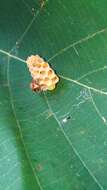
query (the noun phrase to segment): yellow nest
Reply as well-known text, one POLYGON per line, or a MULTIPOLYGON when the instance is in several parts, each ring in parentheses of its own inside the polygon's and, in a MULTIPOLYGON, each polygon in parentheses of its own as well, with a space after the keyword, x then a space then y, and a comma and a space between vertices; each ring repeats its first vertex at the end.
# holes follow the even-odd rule
POLYGON ((59 80, 59 79, 57 75, 55 74, 54 70, 50 67, 48 63, 43 60, 39 55, 33 55, 29 57, 28 57, 26 62, 27 62, 28 67, 30 72, 33 79, 33 83, 35 80, 36 85, 37 84, 41 91, 51 90, 55 89, 56 82, 57 84, 59 80))

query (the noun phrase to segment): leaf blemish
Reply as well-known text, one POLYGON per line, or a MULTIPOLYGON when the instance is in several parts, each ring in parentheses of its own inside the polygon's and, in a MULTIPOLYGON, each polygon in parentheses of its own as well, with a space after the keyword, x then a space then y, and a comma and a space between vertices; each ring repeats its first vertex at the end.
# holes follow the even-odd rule
POLYGON ((36 170, 39 172, 43 170, 43 168, 41 164, 37 164, 36 166, 36 170))
POLYGON ((35 16, 35 8, 33 6, 31 10, 33 15, 35 16))
POLYGON ((65 123, 72 118, 70 117, 72 116, 68 116, 66 117, 61 121, 64 123, 65 123))
POLYGON ((47 119, 48 119, 54 114, 51 112, 52 111, 48 112, 48 114, 46 118, 47 119))
POLYGON ((41 9, 45 6, 48 1, 49 0, 40 0, 40 5, 41 9))

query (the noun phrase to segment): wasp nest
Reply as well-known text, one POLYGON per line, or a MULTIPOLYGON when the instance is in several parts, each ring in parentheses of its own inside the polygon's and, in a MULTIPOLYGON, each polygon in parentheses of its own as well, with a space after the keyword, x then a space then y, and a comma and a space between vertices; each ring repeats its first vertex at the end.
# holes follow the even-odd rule
POLYGON ((29 57, 28 57, 26 62, 27 62, 28 67, 30 72, 33 79, 31 85, 32 90, 37 91, 43 91, 56 89, 55 88, 56 83, 58 83, 59 79, 58 77, 53 70, 49 65, 49 64, 42 59, 39 55, 33 55, 29 57))

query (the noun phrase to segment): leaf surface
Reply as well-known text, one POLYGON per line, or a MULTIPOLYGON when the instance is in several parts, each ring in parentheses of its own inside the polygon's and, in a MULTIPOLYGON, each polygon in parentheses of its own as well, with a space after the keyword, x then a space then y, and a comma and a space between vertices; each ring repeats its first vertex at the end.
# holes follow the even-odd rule
POLYGON ((106 17, 107 4, 106 0, 99 1, 95 0, 68 1, 64 0, 53 0, 39 1, 35 0, 9 1, 4 0, 1 4, 0 9, 0 95, 0 190, 80 190, 107 190, 107 184, 106 180, 107 172, 107 81, 107 21, 106 17), (60 81, 54 91, 43 93, 33 93, 29 87, 31 79, 25 62, 26 58, 33 54, 38 54, 50 63, 52 67, 60 77, 60 81))

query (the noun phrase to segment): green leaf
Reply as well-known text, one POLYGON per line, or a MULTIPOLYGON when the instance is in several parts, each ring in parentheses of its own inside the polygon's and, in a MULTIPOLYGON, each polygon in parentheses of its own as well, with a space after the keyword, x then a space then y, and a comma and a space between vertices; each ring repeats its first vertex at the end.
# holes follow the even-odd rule
POLYGON ((3 0, 0 6, 0 190, 94 190, 107 190, 107 95, 107 4, 106 0, 99 1, 97 0, 73 0, 69 1, 65 0, 20 0, 11 0, 9 1, 3 0), (31 79, 25 61, 31 54, 38 54, 50 63, 60 77, 60 81, 54 91, 43 93, 33 93, 29 87, 31 79))

